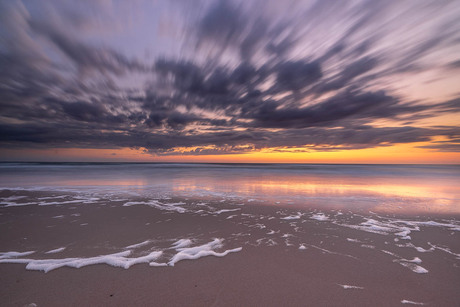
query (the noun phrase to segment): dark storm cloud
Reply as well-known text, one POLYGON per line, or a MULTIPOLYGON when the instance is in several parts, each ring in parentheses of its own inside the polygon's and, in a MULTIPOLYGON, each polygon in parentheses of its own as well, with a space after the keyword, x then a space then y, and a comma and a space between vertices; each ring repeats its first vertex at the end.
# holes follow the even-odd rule
MULTIPOLYGON (((432 136, 441 135, 460 135, 460 130, 449 128, 426 129, 413 127, 377 128, 366 126, 337 129, 330 129, 318 127, 298 129, 287 129, 275 132, 261 130, 241 132, 234 131, 198 133, 191 135, 181 132, 167 133, 132 130, 126 129, 124 133, 104 132, 88 128, 65 126, 46 125, 40 126, 32 126, 16 125, 0 126, 1 130, 8 133, 0 135, 0 141, 13 147, 20 147, 26 145, 30 148, 41 148, 45 146, 94 148, 94 143, 98 144, 97 148, 119 148, 123 147, 140 148, 147 148, 151 153, 160 154, 174 154, 174 147, 202 147, 202 149, 194 150, 189 154, 232 153, 243 152, 253 149, 259 149, 269 147, 298 147, 305 146, 305 151, 316 150, 319 146, 324 150, 351 149, 371 148, 378 146, 387 146, 397 143, 406 143, 428 141, 432 136), (207 146, 215 146, 208 149, 207 146)), ((453 148, 449 142, 430 145, 429 147, 435 149, 438 144, 440 149, 447 148, 453 148)))
POLYGON ((433 142, 433 144, 429 145, 422 146, 418 146, 418 148, 434 149, 435 150, 443 152, 460 152, 460 139, 455 139, 457 140, 451 140, 444 142, 433 142))
POLYGON ((162 77, 166 77, 169 73, 173 77, 175 86, 181 91, 196 93, 202 92, 204 89, 203 82, 204 84, 204 78, 202 69, 193 63, 189 62, 177 62, 171 61, 161 60, 156 63, 155 68, 158 73, 162 74, 162 77))
MULTIPOLYGON (((364 1, 354 6, 340 1, 318 1, 306 8, 304 3, 216 1, 195 6, 205 10, 197 12, 192 9, 183 18, 187 26, 180 35, 186 38, 178 56, 158 56, 141 58, 126 55, 117 44, 109 46, 87 38, 91 33, 86 28, 97 25, 104 14, 89 14, 84 10, 72 11, 72 3, 52 6, 59 14, 47 16, 34 15, 35 10, 19 5, 1 5, 0 10, 0 144, 4 147, 23 147, 144 148, 154 154, 177 154, 176 147, 194 147, 190 154, 222 154, 244 152, 260 148, 306 146, 304 150, 328 150, 366 148, 396 144, 427 141, 442 135, 447 141, 429 143, 425 148, 456 151, 458 146, 458 127, 416 127, 418 119, 460 111, 459 98, 433 103, 410 99, 388 86, 387 79, 405 73, 436 67, 423 59, 441 48, 452 46, 458 36, 454 22, 444 21, 422 40, 401 42, 399 48, 385 52, 384 37, 398 38, 384 29, 395 1, 364 1), (373 123, 378 120, 393 120, 395 127, 381 127, 373 123), (323 37, 333 32, 333 37, 323 37)), ((406 26, 402 18, 392 26, 399 31, 406 26)), ((454 69, 458 67, 457 60, 438 67, 454 69)), ((95 9, 105 8, 96 4, 95 9)), ((412 23, 422 22, 415 18, 412 23)))
POLYGON ((62 104, 62 111, 72 119, 83 122, 95 122, 103 124, 111 124, 115 125, 124 123, 128 119, 123 115, 116 115, 110 114, 102 104, 95 103, 81 102, 72 102, 68 103, 62 104))
POLYGON ((277 71, 277 83, 280 89, 289 90, 295 91, 300 90, 313 83, 317 81, 322 77, 321 65, 317 62, 308 63, 300 61, 292 62, 294 61, 289 61, 279 64, 277 71))
POLYGON ((370 120, 374 118, 379 118, 394 117, 406 113, 420 110, 420 107, 404 107, 398 104, 398 100, 393 97, 387 95, 383 92, 373 92, 363 93, 347 92, 335 96, 325 101, 312 106, 279 108, 278 103, 272 102, 265 102, 258 108, 246 114, 246 118, 251 118, 255 120, 255 125, 265 127, 278 128, 322 126, 324 125, 337 126, 343 125, 342 120, 349 118, 370 120))
POLYGON ((378 61, 374 58, 365 57, 355 61, 345 67, 343 71, 336 76, 330 81, 320 84, 317 89, 318 93, 322 93, 330 91, 337 90, 344 88, 347 84, 357 77, 373 69, 377 65, 378 61))

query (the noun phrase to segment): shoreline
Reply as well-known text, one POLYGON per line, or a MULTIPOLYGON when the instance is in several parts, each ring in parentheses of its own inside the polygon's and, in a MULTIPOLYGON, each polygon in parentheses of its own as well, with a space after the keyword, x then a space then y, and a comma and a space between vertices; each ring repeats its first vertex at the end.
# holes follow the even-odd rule
POLYGON ((460 221, 457 215, 428 216, 387 215, 346 210, 320 210, 316 208, 297 208, 266 205, 248 200, 242 204, 240 199, 199 199, 166 197, 162 199, 133 198, 119 199, 58 193, 54 192, 14 192, 27 194, 24 198, 1 191, 3 201, 0 206, 0 235, 2 246, 0 257, 1 305, 22 306, 33 303, 39 306, 70 305, 95 305, 158 304, 170 306, 191 305, 233 306, 237 305, 274 306, 282 304, 295 305, 369 305, 394 306, 406 301, 435 305, 457 305, 460 301, 457 289, 460 284, 460 221), (35 197, 36 203, 22 206, 4 206, 6 198, 12 203, 28 203, 35 197), (4 254, 8 252, 29 252, 35 253, 26 255, 4 254), (58 266, 44 274, 43 269, 52 265, 58 266), (62 260, 75 258, 61 267, 62 260), (43 266, 45 259, 54 260, 43 266))

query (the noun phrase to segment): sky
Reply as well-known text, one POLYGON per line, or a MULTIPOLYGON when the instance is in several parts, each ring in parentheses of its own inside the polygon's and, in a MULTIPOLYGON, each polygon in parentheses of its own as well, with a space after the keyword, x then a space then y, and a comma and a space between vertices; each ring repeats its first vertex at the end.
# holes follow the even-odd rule
POLYGON ((460 1, 433 0, 407 1, 377 0, 232 1, 172 0, 165 1, 55 0, 31 1, 0 0, 0 161, 109 161, 351 163, 460 163, 460 9, 460 1))

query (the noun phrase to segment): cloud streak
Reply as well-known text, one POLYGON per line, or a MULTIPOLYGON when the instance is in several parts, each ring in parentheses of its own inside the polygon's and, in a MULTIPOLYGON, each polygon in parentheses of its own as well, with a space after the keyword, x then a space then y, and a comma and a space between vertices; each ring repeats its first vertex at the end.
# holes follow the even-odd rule
POLYGON ((194 6, 181 2, 135 3, 130 9, 134 19, 128 24, 121 8, 114 3, 108 7, 97 2, 76 6, 72 2, 46 3, 1 2, 0 11, 0 147, 5 148, 142 148, 151 154, 164 155, 188 154, 195 155, 242 153, 255 150, 336 150, 370 148, 405 143, 426 142, 425 149, 458 152, 459 125, 436 125, 438 117, 460 113, 458 90, 448 86, 456 80, 460 34, 458 23, 460 9, 449 1, 427 1, 426 5, 393 1, 363 1, 356 3, 337 1, 320 1, 283 3, 276 1, 251 2, 217 1, 201 1, 194 6), (433 84, 447 84, 427 100, 407 85, 407 80, 422 92, 430 83, 422 77, 438 75, 433 84), (157 11, 168 17, 168 23, 158 16, 157 11), (424 17, 434 11, 437 15, 430 19, 424 17), (136 44, 132 44, 131 37, 137 37, 136 44), (428 118, 436 123, 426 124, 428 118))

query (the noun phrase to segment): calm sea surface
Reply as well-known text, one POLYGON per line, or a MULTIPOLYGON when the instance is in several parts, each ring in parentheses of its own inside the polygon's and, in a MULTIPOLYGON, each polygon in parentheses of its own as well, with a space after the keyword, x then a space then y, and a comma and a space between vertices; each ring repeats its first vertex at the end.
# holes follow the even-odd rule
POLYGON ((283 205, 331 207, 337 209, 365 208, 371 210, 393 212, 417 212, 460 213, 460 165, 368 165, 294 164, 199 164, 131 163, 0 163, 0 188, 5 189, 18 188, 48 190, 56 190, 60 189, 106 193, 134 193, 147 196, 160 194, 174 197, 219 198, 242 199, 272 205, 283 205))

